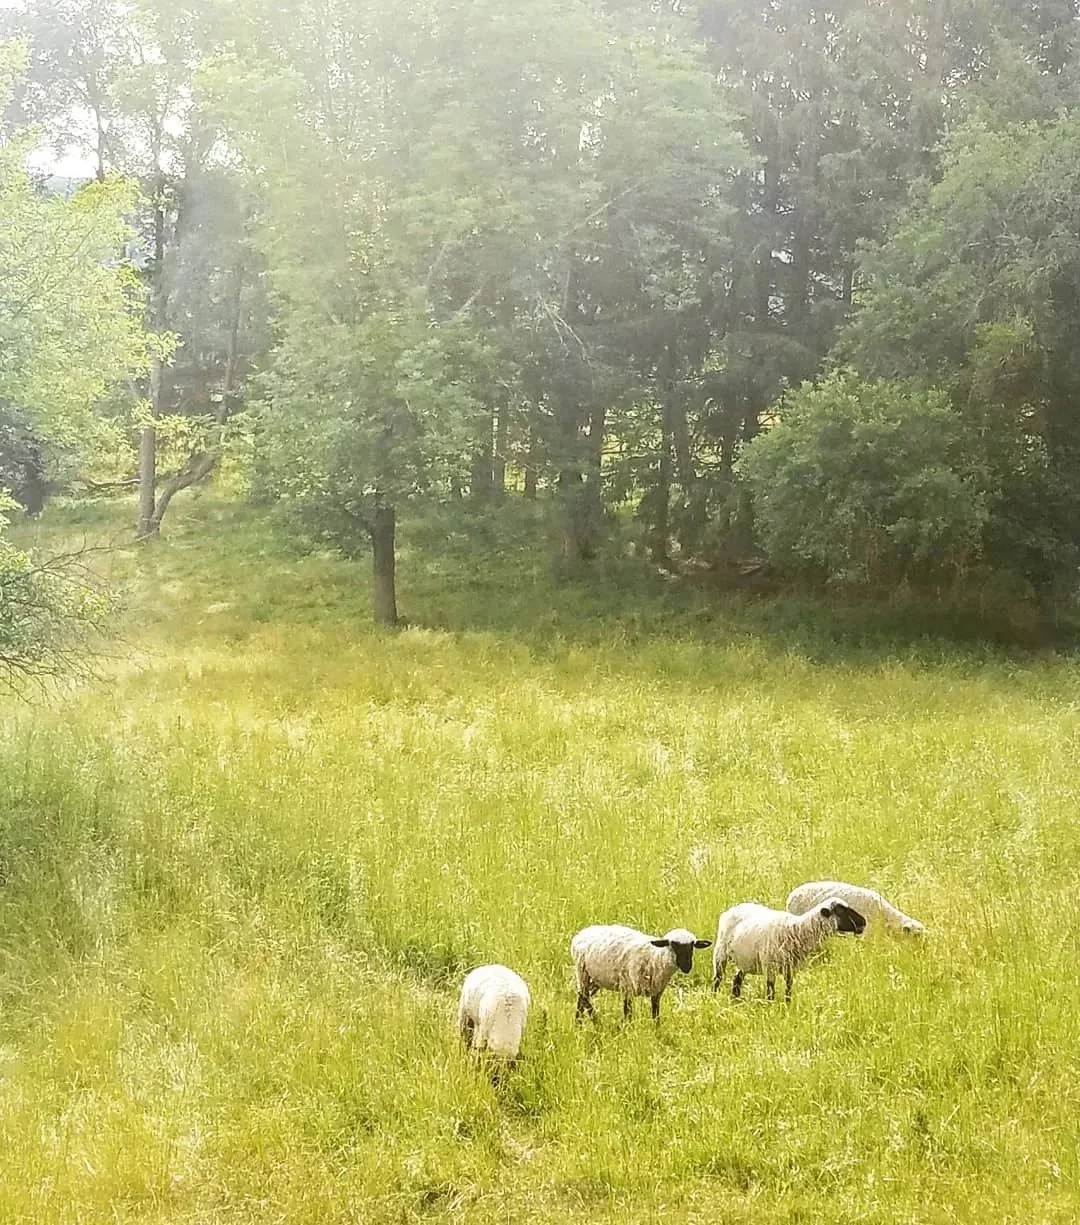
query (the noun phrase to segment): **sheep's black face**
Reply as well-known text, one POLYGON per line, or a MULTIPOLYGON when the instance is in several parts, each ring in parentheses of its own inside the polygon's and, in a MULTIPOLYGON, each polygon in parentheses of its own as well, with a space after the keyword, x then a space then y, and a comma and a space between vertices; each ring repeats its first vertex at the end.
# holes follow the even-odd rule
POLYGON ((694 949, 694 944, 682 943, 670 945, 675 955, 678 969, 684 973, 689 973, 692 969, 694 949))
POLYGON ((695 949, 707 948, 712 944, 710 940, 691 939, 685 940, 665 937, 658 939, 653 939, 652 944, 657 947, 670 949, 675 957, 677 968, 684 973, 690 973, 693 962, 693 956, 695 949))
POLYGON ((866 919, 856 911, 842 902, 837 901, 830 904, 829 911, 836 921, 838 933, 861 935, 866 928, 866 919))

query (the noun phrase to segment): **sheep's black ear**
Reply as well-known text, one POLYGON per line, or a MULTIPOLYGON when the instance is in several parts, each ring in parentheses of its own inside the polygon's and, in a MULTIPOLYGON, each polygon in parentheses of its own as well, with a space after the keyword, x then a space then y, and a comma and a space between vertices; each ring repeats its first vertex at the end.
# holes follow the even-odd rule
POLYGON ((823 906, 820 912, 821 916, 825 918, 832 917, 832 912, 828 906, 823 906))
POLYGON ((710 947, 712 943, 712 941, 708 939, 697 939, 694 943, 695 949, 704 949, 710 947))
POLYGON ((666 938, 658 938, 650 940, 650 943, 654 946, 660 948, 666 948, 670 946, 670 941, 666 938))

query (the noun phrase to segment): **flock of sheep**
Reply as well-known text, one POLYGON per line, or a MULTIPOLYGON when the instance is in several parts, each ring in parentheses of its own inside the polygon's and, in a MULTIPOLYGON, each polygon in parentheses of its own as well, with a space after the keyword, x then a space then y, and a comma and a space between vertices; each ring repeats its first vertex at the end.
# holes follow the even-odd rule
MULTIPOLYGON (((618 924, 585 927, 570 941, 578 991, 575 1019, 594 1012, 592 997, 602 989, 622 994, 624 1015, 631 1017, 634 997, 649 997, 653 1019, 659 1019, 660 1000, 676 969, 689 973, 695 950, 713 946, 713 990, 718 990, 729 961, 735 964, 732 995, 739 998, 745 974, 764 975, 769 1000, 775 997, 775 977, 783 974, 788 1001, 791 997, 793 973, 832 933, 861 934, 871 919, 896 932, 923 933, 924 926, 892 905, 877 891, 841 882, 825 881, 800 885, 789 894, 786 912, 752 902, 738 903, 720 915, 715 943, 678 927, 657 938, 618 924)), ((489 1052, 513 1063, 518 1057, 530 1002, 529 988, 521 977, 505 965, 486 965, 473 970, 463 982, 458 1011, 459 1032, 468 1048, 489 1052)))

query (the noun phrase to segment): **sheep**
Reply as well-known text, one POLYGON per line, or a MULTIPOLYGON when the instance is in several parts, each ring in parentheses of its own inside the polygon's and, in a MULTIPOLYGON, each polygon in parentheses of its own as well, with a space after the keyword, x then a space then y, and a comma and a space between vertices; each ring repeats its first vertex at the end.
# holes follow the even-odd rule
POLYGON ((830 897, 801 916, 773 909, 755 902, 742 903, 730 908, 720 916, 713 956, 713 991, 718 990, 728 961, 733 960, 737 968, 734 976, 732 992, 734 998, 740 998, 743 979, 746 974, 765 974, 768 1000, 775 999, 775 975, 781 971, 785 977, 786 998, 790 1003, 794 970, 829 936, 837 932, 861 934, 866 924, 864 917, 837 897, 830 897))
POLYGON ((622 925, 595 925, 584 928, 573 937, 570 947, 575 966, 578 990, 575 1020, 580 1020, 585 1013, 595 1016, 592 998, 601 988, 622 993, 625 1018, 632 1016, 632 1001, 635 996, 650 996, 652 1019, 659 1020, 661 997, 677 968, 687 974, 692 968, 694 950, 710 947, 711 940, 698 939, 687 929, 673 929, 660 938, 653 938, 637 930, 622 925))
POLYGON ((489 1051, 513 1066, 517 1061, 530 1003, 530 993, 527 985, 521 977, 504 965, 493 964, 479 967, 468 974, 462 986, 458 1011, 458 1026, 466 1048, 489 1051))
POLYGON ((856 910, 869 921, 877 920, 888 930, 920 935, 926 930, 923 924, 896 908, 880 893, 874 890, 842 882, 827 881, 805 883, 792 890, 787 899, 787 910, 795 915, 803 914, 815 905, 829 897, 837 897, 856 910))

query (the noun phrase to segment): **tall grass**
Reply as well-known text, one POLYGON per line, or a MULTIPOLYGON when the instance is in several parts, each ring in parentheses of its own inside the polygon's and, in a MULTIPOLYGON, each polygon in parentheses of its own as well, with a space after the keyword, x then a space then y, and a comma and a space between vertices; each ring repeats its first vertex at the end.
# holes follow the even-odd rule
MULTIPOLYGON (((1069 655, 1023 656, 871 635, 849 651, 823 624, 775 605, 719 604, 626 570, 596 588, 554 588, 534 537, 493 537, 482 557, 418 527, 402 556, 403 601, 415 627, 379 634, 367 619, 367 571, 326 557, 300 558, 252 516, 206 502, 179 513, 171 538, 112 558, 129 600, 120 641, 93 684, 5 710, 0 725, 0 1222, 297 1223, 433 1221, 916 1222, 1072 1222, 1079 1216, 1080 1002, 1076 988, 1080 670, 1069 655), (828 875, 877 885, 932 928, 926 942, 838 939, 796 978, 794 1005, 766 1005, 757 979, 741 1006, 706 990, 707 956, 665 996, 660 1028, 598 996, 599 1025, 575 1028, 568 938, 586 922, 621 921, 658 931, 682 924, 710 937, 723 907, 751 896, 780 906, 791 885, 828 875), (505 960, 529 980, 535 1000, 520 1068, 497 1090, 463 1058, 451 1021, 457 984, 471 965, 505 960)), ((110 535, 115 524, 67 517, 43 533, 110 535)))

